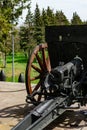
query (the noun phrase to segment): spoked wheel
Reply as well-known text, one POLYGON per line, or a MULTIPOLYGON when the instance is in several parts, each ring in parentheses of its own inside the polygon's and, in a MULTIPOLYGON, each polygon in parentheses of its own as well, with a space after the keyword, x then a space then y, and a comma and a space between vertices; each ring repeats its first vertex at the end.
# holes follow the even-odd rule
POLYGON ((48 52, 47 48, 48 49, 46 42, 45 44, 41 44, 35 47, 35 48, 32 54, 31 55, 30 59, 28 61, 26 69, 26 88, 28 95, 27 100, 29 99, 34 104, 40 102, 45 99, 45 96, 42 94, 37 93, 40 92, 44 91, 41 86, 42 82, 43 82, 45 77, 47 73, 51 71, 51 67, 49 57, 48 52))

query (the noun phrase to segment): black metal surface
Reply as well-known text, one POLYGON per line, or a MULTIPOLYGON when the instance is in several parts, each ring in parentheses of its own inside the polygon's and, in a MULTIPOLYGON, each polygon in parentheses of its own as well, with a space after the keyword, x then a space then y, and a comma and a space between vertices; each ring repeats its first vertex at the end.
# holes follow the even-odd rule
POLYGON ((73 25, 69 26, 50 26, 46 27, 46 33, 45 35, 46 41, 48 45, 48 49, 50 57, 51 63, 52 68, 53 68, 59 65, 59 62, 63 62, 66 63, 70 61, 72 59, 77 55, 83 59, 83 63, 86 70, 87 68, 87 25, 73 25))
MULTIPOLYGON (((86 105, 87 101, 87 75, 87 27, 86 25, 77 25, 75 26, 56 26, 46 27, 46 40, 48 44, 48 49, 51 62, 51 65, 53 69, 49 72, 41 85, 41 86, 44 90, 46 96, 46 100, 39 104, 34 110, 30 112, 30 114, 25 117, 23 121, 22 121, 16 126, 11 130, 41 130, 61 115, 66 109, 67 108, 74 102, 80 102, 81 105, 86 105), (60 63, 62 64, 60 67, 60 63)), ((37 94, 42 94, 44 93, 40 92, 37 94)), ((36 94, 38 93, 34 93, 32 94, 36 94)))
POLYGON ((67 110, 63 108, 61 108, 61 105, 63 105, 63 102, 67 102, 67 99, 68 101, 70 97, 56 97, 56 98, 44 101, 44 102, 37 106, 34 110, 30 112, 30 114, 25 117, 24 120, 23 120, 16 126, 11 130, 42 130, 44 128, 53 121, 57 118, 63 113, 67 110))

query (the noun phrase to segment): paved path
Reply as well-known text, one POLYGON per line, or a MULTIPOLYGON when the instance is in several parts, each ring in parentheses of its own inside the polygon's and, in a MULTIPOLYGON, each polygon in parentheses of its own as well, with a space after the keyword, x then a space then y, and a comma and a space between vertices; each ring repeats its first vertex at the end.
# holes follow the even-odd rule
MULTIPOLYGON (((0 130, 9 130, 19 122, 29 113, 32 108, 33 110, 33 106, 29 106, 29 104, 27 104, 25 100, 27 95, 26 90, 25 84, 21 83, 14 83, 4 82, 0 82, 0 130)), ((85 112, 83 110, 87 111, 87 107, 82 107, 82 108, 75 111, 71 110, 67 111, 61 116, 59 121, 58 119, 51 124, 46 128, 43 130, 87 130, 87 116, 83 116, 85 115, 81 112, 85 112)))
POLYGON ((16 124, 26 115, 29 110, 28 110, 29 108, 25 100, 26 98, 26 94, 27 96, 26 91, 25 84, 23 83, 18 83, 0 82, 0 130, 9 130, 16 124))

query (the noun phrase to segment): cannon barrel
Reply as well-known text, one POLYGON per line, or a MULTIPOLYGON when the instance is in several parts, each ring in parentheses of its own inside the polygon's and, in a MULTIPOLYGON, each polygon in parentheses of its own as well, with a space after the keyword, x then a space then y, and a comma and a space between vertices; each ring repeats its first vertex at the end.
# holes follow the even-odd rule
POLYGON ((45 82, 45 87, 49 82, 50 85, 52 81, 52 84, 56 84, 55 83, 59 84, 64 81, 65 78, 69 78, 71 74, 72 71, 74 77, 78 77, 81 76, 83 70, 83 66, 82 59, 80 57, 76 56, 72 61, 65 64, 66 65, 58 66, 51 71, 47 76, 45 82), (46 83, 47 81, 48 83, 46 83))
MULTIPOLYGON (((84 71, 82 59, 80 57, 76 56, 74 59, 64 65, 60 66, 58 66, 55 68, 49 73, 47 75, 44 81, 44 87, 46 90, 49 96, 49 92, 51 94, 57 95, 55 96, 61 95, 61 93, 65 95, 68 95, 71 91, 75 97, 77 93, 78 95, 80 85, 78 84, 80 84, 83 72, 84 71)), ((80 89, 81 91, 81 88, 80 89)))

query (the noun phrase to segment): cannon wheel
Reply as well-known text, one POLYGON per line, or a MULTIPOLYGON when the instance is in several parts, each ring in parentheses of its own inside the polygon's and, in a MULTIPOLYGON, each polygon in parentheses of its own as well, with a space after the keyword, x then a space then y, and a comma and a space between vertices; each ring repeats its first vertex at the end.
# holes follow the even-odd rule
POLYGON ((43 44, 37 45, 31 55, 31 56, 28 61, 26 69, 26 89, 29 97, 31 97, 31 101, 32 101, 34 105, 34 102, 41 102, 39 101, 44 100, 45 97, 43 95, 35 94, 34 96, 34 93, 39 92, 37 91, 41 90, 41 85, 44 80, 44 76, 45 77, 47 73, 51 71, 50 59, 49 59, 47 43, 43 44))

